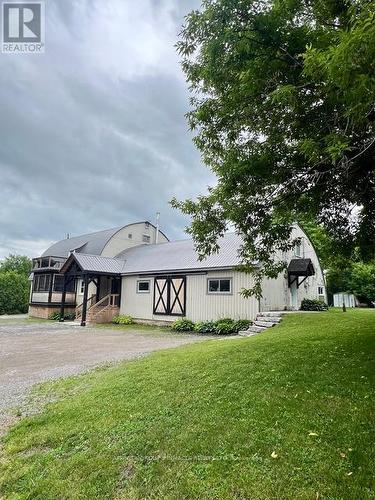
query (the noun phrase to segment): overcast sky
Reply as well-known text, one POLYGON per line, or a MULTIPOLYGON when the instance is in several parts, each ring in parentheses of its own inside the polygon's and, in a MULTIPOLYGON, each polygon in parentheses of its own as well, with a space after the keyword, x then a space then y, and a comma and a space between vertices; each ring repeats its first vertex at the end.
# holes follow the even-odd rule
POLYGON ((117 226, 139 220, 154 220, 156 211, 161 211, 161 227, 171 239, 184 237, 183 231, 188 221, 168 205, 173 195, 181 199, 202 193, 214 181, 207 168, 202 165, 184 116, 189 107, 187 87, 174 46, 185 14, 200 5, 198 0, 110 0, 46 0, 46 35, 45 54, 33 55, 0 54, 0 259, 10 252, 37 256, 53 241, 64 238, 67 232, 73 235, 117 226))

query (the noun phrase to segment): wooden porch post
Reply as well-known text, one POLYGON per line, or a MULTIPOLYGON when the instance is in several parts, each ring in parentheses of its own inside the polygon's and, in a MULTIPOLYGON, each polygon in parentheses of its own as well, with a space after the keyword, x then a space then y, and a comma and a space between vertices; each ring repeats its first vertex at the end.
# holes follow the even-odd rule
POLYGON ((49 292, 48 299, 48 303, 51 303, 52 299, 53 286, 54 282, 54 278, 55 274, 51 273, 50 276, 49 292))
POLYGON ((96 296, 96 302, 98 302, 100 298, 100 275, 98 275, 97 278, 96 296))
POLYGON ((65 273, 63 276, 63 286, 61 303, 60 316, 59 322, 64 322, 64 313, 66 294, 66 283, 67 279, 65 273))
POLYGON ((87 305, 88 293, 89 282, 89 278, 87 274, 86 273, 83 277, 84 283, 84 291, 82 307, 82 311, 81 326, 86 326, 87 305))

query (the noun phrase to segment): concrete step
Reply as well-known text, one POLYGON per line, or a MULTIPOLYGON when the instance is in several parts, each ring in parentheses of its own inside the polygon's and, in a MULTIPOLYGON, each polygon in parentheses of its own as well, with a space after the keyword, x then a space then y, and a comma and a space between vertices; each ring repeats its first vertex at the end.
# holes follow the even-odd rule
POLYGON ((258 326, 252 325, 253 326, 249 326, 248 331, 247 329, 248 332, 259 333, 264 331, 268 329, 267 328, 262 326, 258 326))
POLYGON ((268 328, 275 326, 277 323, 272 322, 268 321, 261 321, 257 319, 253 324, 253 326, 257 326, 261 327, 268 328))
POLYGON ((261 332, 251 332, 247 330, 246 331, 242 331, 238 332, 238 335, 244 337, 250 337, 256 335, 261 332))
POLYGON ((286 313, 282 311, 273 311, 271 312, 261 312, 257 314, 260 315, 264 317, 275 317, 280 318, 286 313))
POLYGON ((256 318, 257 321, 261 321, 271 323, 277 324, 278 323, 281 321, 281 317, 272 316, 272 317, 263 316, 262 314, 258 314, 256 318))

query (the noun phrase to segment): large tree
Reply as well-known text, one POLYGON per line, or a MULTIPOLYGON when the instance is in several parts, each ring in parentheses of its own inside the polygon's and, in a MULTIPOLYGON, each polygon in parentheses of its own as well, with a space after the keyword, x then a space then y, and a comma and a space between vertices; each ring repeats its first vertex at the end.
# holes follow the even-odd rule
POLYGON ((26 256, 9 254, 10 255, 0 262, 0 314, 10 314, 23 313, 27 312, 30 287, 29 275, 30 275, 32 265, 32 261, 26 256))
POLYGON ((10 255, 3 260, 4 261, 0 261, 0 272, 14 271, 17 273, 28 277, 31 271, 32 267, 32 262, 30 258, 26 256, 13 254, 8 254, 10 255))
POLYGON ((27 276, 13 271, 0 272, 0 315, 5 314, 14 314, 27 312, 29 295, 29 282, 27 276))
POLYGON ((293 222, 307 215, 322 223, 330 235, 337 241, 342 252, 350 254, 354 246, 360 249, 362 258, 373 258, 375 245, 375 179, 374 168, 375 146, 374 128, 375 120, 375 2, 360 0, 203 0, 201 10, 190 13, 182 30, 178 48, 191 93, 192 110, 187 114, 191 128, 197 131, 195 140, 205 162, 217 176, 217 185, 196 200, 172 201, 173 205, 192 217, 191 232, 201 257, 217 250, 217 238, 231 225, 245 236, 242 254, 244 269, 255 273, 258 285, 250 292, 259 295, 262 276, 275 276, 285 264, 273 257, 294 244, 290 237, 293 222), (252 266, 253 261, 261 261, 264 267, 260 270, 252 266))

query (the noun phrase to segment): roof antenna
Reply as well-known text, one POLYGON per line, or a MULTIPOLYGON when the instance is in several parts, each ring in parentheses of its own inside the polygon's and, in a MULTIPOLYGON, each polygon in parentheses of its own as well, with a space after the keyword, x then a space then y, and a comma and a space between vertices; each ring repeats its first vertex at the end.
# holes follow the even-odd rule
POLYGON ((159 224, 160 216, 160 212, 156 212, 156 231, 155 240, 155 244, 158 244, 159 234, 159 224))

